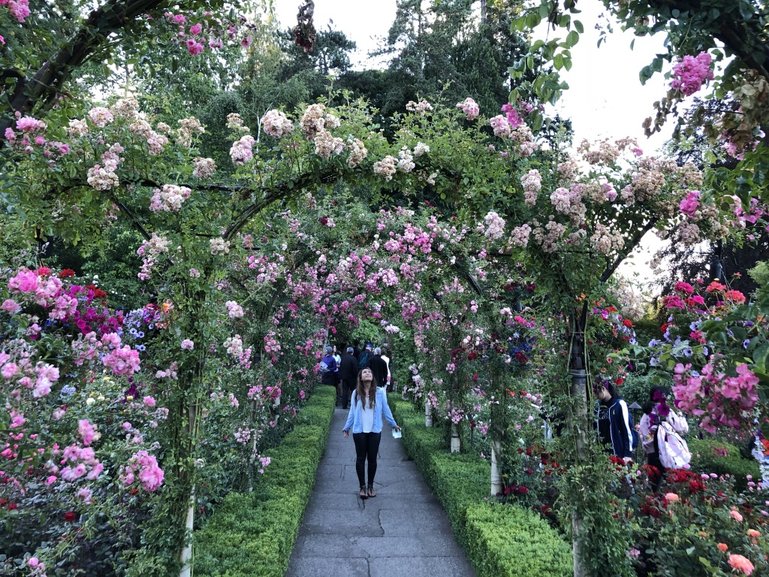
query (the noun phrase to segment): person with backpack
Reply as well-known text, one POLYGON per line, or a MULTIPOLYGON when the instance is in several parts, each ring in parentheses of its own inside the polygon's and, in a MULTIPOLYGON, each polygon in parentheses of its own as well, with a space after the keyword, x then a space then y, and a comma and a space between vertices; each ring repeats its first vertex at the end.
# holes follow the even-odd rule
POLYGON ((640 421, 639 429, 642 442, 646 456, 647 464, 656 468, 660 473, 651 479, 654 489, 658 488, 667 469, 672 468, 688 468, 691 458, 687 443, 680 435, 688 433, 688 423, 684 417, 670 408, 667 404, 667 391, 662 387, 652 387, 649 396, 649 400, 644 407, 644 413, 640 421))
POLYGON ((352 393, 350 409, 343 430, 344 437, 348 437, 352 429, 356 453, 356 471, 360 489, 359 496, 364 499, 376 496, 374 485, 375 476, 377 471, 377 459, 384 417, 393 429, 400 432, 400 428, 394 418, 388 404, 385 390, 379 387, 370 368, 363 368, 358 374, 356 388, 352 393), (366 483, 365 470, 365 463, 368 462, 368 483, 366 483))
POLYGON ((634 459, 634 454, 637 443, 637 434, 634 428, 633 419, 627 404, 618 394, 613 383, 605 382, 597 387, 596 394, 599 401, 596 411, 596 426, 600 439, 610 450, 613 455, 629 463, 634 459))
POLYGON ((372 355, 372 343, 366 343, 365 348, 360 354, 358 361, 359 369, 361 369, 369 367, 372 355))

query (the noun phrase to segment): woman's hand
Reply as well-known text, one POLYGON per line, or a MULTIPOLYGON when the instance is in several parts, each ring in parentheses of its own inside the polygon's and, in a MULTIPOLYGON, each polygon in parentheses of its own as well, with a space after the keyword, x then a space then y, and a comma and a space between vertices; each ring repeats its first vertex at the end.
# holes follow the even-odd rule
POLYGON ((348 438, 349 436, 349 432, 348 430, 344 430, 343 433, 345 438, 348 438))

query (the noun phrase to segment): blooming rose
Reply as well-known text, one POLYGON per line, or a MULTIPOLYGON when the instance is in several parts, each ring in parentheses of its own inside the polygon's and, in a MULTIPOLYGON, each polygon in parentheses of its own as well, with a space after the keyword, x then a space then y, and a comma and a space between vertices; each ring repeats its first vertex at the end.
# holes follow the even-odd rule
POLYGON ((742 574, 749 575, 753 572, 754 568, 753 564, 745 557, 741 555, 735 554, 729 554, 728 558, 728 562, 731 567, 736 570, 742 571, 742 574))

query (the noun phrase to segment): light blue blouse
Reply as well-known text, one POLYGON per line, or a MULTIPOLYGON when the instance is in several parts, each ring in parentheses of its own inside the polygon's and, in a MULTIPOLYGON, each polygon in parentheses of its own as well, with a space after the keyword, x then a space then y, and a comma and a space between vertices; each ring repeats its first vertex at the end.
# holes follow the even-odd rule
MULTIPOLYGON (((383 426, 382 415, 394 429, 397 425, 388 404, 386 393, 382 388, 377 388, 376 395, 376 401, 374 409, 374 422, 372 430, 373 433, 381 433, 383 426)), ((363 432, 362 421, 363 408, 360 399, 355 401, 351 405, 343 431, 348 431, 352 430, 353 434, 363 432)), ((353 390, 353 399, 357 398, 357 392, 353 390)))

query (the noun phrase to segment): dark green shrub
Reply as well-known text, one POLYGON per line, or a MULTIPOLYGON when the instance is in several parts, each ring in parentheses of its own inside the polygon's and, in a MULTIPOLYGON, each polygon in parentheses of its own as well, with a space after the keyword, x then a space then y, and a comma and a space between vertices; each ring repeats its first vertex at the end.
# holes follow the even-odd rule
POLYGON ((411 403, 397 399, 390 402, 399 424, 403 427, 404 448, 420 470, 447 513, 458 541, 464 547, 476 569, 478 577, 564 577, 572 573, 571 546, 536 513, 513 505, 488 502, 490 465, 478 456, 467 454, 451 454, 447 452, 443 430, 424 428, 424 417, 413 410, 411 403))
POLYGON ((566 577, 573 574, 571 547, 535 512, 507 505, 483 502, 470 505, 467 510, 466 542, 471 557, 475 560, 479 575, 494 575, 498 577, 566 577))
POLYGON ((314 484, 317 467, 324 452, 335 403, 335 391, 330 388, 318 388, 301 411, 294 427, 285 437, 280 445, 266 452, 273 459, 251 494, 232 493, 221 502, 203 528, 195 533, 194 573, 199 577, 282 577, 286 570, 304 511, 314 484))
POLYGON ((707 439, 688 438, 687 442, 692 455, 691 466, 693 471, 704 473, 715 473, 721 475, 726 474, 734 476, 737 490, 744 490, 747 486, 747 475, 752 476, 756 480, 760 478, 760 470, 758 462, 754 459, 746 459, 741 455, 740 450, 736 445, 722 441, 707 439))

